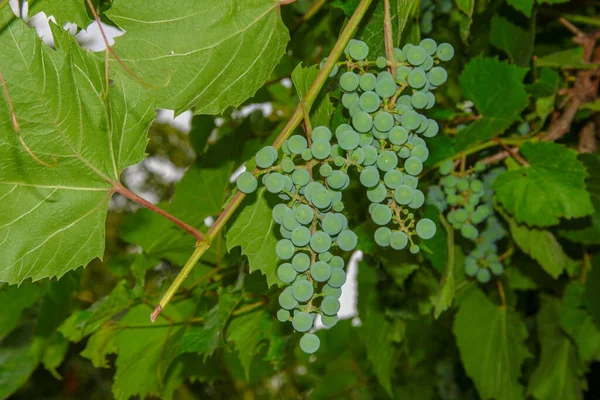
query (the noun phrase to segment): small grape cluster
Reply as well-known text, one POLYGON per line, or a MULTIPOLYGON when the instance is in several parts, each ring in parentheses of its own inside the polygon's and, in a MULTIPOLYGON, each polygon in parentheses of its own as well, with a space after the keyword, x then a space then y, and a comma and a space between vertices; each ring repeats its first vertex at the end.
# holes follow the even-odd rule
POLYGON ((455 171, 453 160, 447 160, 441 164, 439 171, 443 177, 440 181, 440 186, 431 186, 428 193, 427 202, 434 205, 442 212, 447 211, 446 216, 448 221, 455 230, 459 231, 464 238, 474 242, 475 246, 465 259, 465 272, 468 276, 475 277, 480 283, 487 283, 491 278, 492 274, 498 276, 503 273, 504 267, 498 256, 497 242, 504 238, 506 232, 493 211, 493 193, 492 185, 496 176, 502 172, 501 168, 494 169, 485 174, 486 167, 482 162, 477 162, 472 169, 460 172, 455 171), (479 226, 483 226, 481 232, 479 226))
POLYGON ((280 152, 272 146, 263 147, 254 157, 258 173, 244 172, 237 178, 237 188, 244 193, 255 192, 260 180, 268 192, 276 194, 283 202, 273 207, 272 218, 278 224, 281 237, 274 250, 281 261, 277 271, 278 279, 289 285, 280 293, 277 317, 281 322, 291 321, 295 330, 304 333, 300 341, 301 350, 311 355, 320 347, 319 337, 310 332, 318 314, 324 326, 331 327, 337 323, 340 306, 341 287, 346 281, 344 258, 334 253, 352 251, 357 247, 358 237, 348 226, 348 220, 343 214, 342 191, 350 185, 349 167, 355 168, 360 174, 360 183, 368 188, 367 196, 372 203, 369 208, 373 221, 380 226, 375 233, 375 241, 381 246, 399 250, 408 246, 413 254, 420 250, 413 237, 432 238, 437 230, 433 221, 425 218, 417 222, 413 211, 423 205, 426 196, 417 188, 419 174, 429 153, 425 140, 419 134, 427 138, 435 136, 439 130, 438 124, 416 111, 433 107, 436 99, 430 91, 447 81, 447 72, 434 64, 453 58, 454 50, 450 44, 437 45, 432 39, 424 39, 419 46, 407 45, 402 49, 395 49, 398 71, 396 79, 387 71, 377 71, 389 67, 386 57, 379 57, 375 62, 367 60, 369 48, 363 41, 351 40, 345 51, 348 60, 338 62, 330 76, 337 75, 340 67, 347 67, 338 80, 343 93, 341 101, 350 114, 350 124, 342 123, 333 130, 326 126, 308 127, 307 136, 293 135, 283 143, 280 152), (400 159, 405 160, 402 168, 398 165, 400 159), (403 94, 410 86, 412 94, 403 94))
POLYGON ((423 0, 421 3, 421 15, 420 28, 423 33, 428 34, 432 32, 433 28, 433 20, 435 16, 442 14, 449 14, 453 8, 453 4, 452 0, 423 0))

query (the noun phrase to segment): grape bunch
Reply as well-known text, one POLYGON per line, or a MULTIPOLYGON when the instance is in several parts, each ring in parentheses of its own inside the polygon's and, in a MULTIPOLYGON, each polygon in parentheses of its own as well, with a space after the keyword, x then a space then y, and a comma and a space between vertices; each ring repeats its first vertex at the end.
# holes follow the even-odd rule
POLYGON ((418 177, 429 154, 425 139, 437 135, 439 125, 419 112, 436 104, 432 91, 447 80, 447 72, 436 64, 452 58, 454 51, 450 44, 437 45, 432 39, 425 39, 418 45, 407 45, 402 49, 395 49, 398 71, 396 79, 385 69, 391 65, 384 56, 368 61, 369 48, 364 42, 352 39, 345 50, 347 60, 338 62, 330 76, 337 76, 341 66, 345 68, 338 81, 343 93, 341 101, 349 113, 349 121, 336 127, 318 126, 311 130, 308 126, 306 136, 295 135, 284 141, 280 151, 271 146, 264 147, 254 156, 257 172, 242 172, 235 183, 242 193, 254 193, 260 181, 267 191, 279 197, 281 202, 272 209, 272 218, 279 227, 281 238, 274 249, 281 262, 277 271, 278 278, 287 285, 280 294, 277 318, 282 322, 290 321, 295 330, 304 334, 300 340, 300 348, 311 355, 320 347, 319 337, 310 332, 318 314, 324 327, 332 327, 337 323, 340 306, 341 287, 346 281, 345 264, 341 254, 354 250, 359 238, 348 226, 341 192, 350 185, 349 168, 355 168, 359 174, 360 183, 367 188, 367 196, 371 203, 369 211, 374 222, 380 226, 375 233, 375 241, 381 246, 400 250, 408 247, 413 254, 420 250, 415 238, 428 239, 434 236, 436 229, 434 222, 426 218, 417 220, 414 213, 424 204, 425 196, 417 187, 418 177))
POLYGON ((487 167, 479 161, 472 168, 463 172, 455 171, 453 160, 447 160, 441 164, 439 171, 443 177, 440 181, 440 186, 431 186, 427 196, 427 202, 435 206, 442 212, 447 211, 446 216, 449 223, 466 239, 473 242, 475 246, 465 259, 465 272, 468 276, 475 277, 480 283, 487 283, 491 278, 492 274, 498 276, 503 273, 504 267, 498 255, 498 248, 497 243, 504 237, 506 233, 499 220, 494 214, 493 207, 493 193, 492 185, 495 178, 502 172, 504 168, 497 168, 483 174, 487 167))
POLYGON ((452 11, 453 7, 453 2, 450 0, 423 0, 421 3, 421 15, 420 28, 423 33, 428 34, 432 32, 433 28, 433 20, 436 15, 444 14, 448 14, 452 11))

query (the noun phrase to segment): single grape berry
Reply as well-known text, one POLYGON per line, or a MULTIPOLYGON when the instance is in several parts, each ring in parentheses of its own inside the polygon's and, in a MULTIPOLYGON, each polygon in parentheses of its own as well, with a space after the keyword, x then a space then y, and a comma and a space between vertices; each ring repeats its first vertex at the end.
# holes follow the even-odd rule
POLYGON ((310 333, 304 335, 300 340, 300 347, 302 351, 308 354, 313 354, 319 349, 320 345, 320 339, 314 334, 310 333))
MULTIPOLYGON (((362 110, 366 112, 374 112, 379 109, 381 103, 381 99, 378 94, 373 91, 366 91, 360 95, 358 102, 362 110)), ((374 78, 376 82, 376 77, 375 79, 373 75, 373 80, 374 78)))
POLYGON ((377 79, 375 75, 371 73, 366 73, 362 75, 361 75, 359 79, 359 85, 362 90, 366 92, 366 91, 370 91, 374 90, 377 82, 377 79))
MULTIPOLYGON (((359 132, 363 133, 367 132, 371 130, 373 126, 373 119, 366 111, 361 111, 352 116, 352 124, 355 129, 359 132)), ((340 142, 340 146, 344 147, 340 142)), ((343 132, 346 133, 348 132, 343 132)))
POLYGON ((427 124, 427 126, 424 132, 423 131, 423 136, 430 138, 436 136, 439 131, 439 125, 436 121, 432 119, 428 119, 427 124))
POLYGON ((427 93, 419 91, 414 93, 411 97, 411 103, 414 108, 418 109, 422 109, 426 107, 428 103, 429 99, 427 95, 428 91, 427 93))
POLYGON ((297 169, 291 174, 292 182, 296 185, 302 187, 307 185, 310 179, 310 174, 304 169, 297 169))
POLYGON ((331 316, 335 315, 339 312, 340 306, 340 304, 339 299, 333 296, 326 296, 323 300, 321 304, 321 310, 323 314, 331 316))
POLYGON ((353 251, 358 243, 358 239, 357 235, 353 232, 349 230, 344 230, 337 236, 337 243, 339 248, 343 251, 353 251))
POLYGON ((437 49, 437 44, 434 39, 429 38, 427 38, 422 40, 419 44, 425 51, 427 54, 431 56, 435 54, 437 49))
MULTIPOLYGON (((313 295, 314 291, 312 283, 307 280, 296 280, 291 287, 292 289, 293 297, 299 302, 305 302, 309 300, 313 295)), ((285 307, 282 305, 283 308, 287 308, 285 307)))
POLYGON ((394 119, 392 115, 383 111, 376 114, 373 120, 373 126, 379 131, 384 132, 388 132, 394 125, 394 119))
POLYGON ((386 57, 380 56, 379 56, 376 61, 376 66, 381 69, 386 68, 387 64, 387 60, 386 57))
POLYGON ((287 260, 292 258, 294 254, 295 250, 295 248, 291 240, 287 239, 282 239, 277 243, 276 248, 276 253, 279 258, 283 260, 287 260))
POLYGON ((292 324, 295 330, 301 332, 305 332, 311 329, 313 325, 314 320, 314 316, 306 312, 296 311, 292 319, 292 324))
POLYGON ((315 127, 312 131, 312 136, 311 136, 313 141, 324 141, 328 142, 331 140, 332 136, 331 130, 327 127, 323 126, 317 126, 319 127, 315 127))
POLYGON ((304 272, 309 269, 310 263, 310 257, 305 253, 303 253, 299 252, 301 253, 296 253, 292 259, 292 260, 291 264, 295 271, 300 272, 300 273, 304 272))
POLYGON ((321 231, 317 231, 312 236, 310 242, 310 247, 317 253, 323 253, 329 250, 331 246, 332 242, 331 237, 326 233, 321 231))
POLYGON ((324 232, 331 236, 337 235, 343 228, 343 224, 341 218, 339 218, 338 214, 329 213, 322 219, 321 226, 324 232))
POLYGON ((284 309, 280 309, 277 313, 277 319, 281 322, 286 322, 288 321, 290 317, 290 313, 289 311, 284 309))
POLYGON ((374 166, 371 166, 364 168, 360 175, 360 181, 362 185, 368 188, 374 187, 379 183, 380 179, 379 171, 374 166))
POLYGON ((435 223, 431 220, 427 218, 423 218, 417 222, 416 229, 417 234, 420 238, 425 239, 429 239, 434 236, 436 232, 436 228, 435 223))
POLYGON ((329 157, 331 150, 331 145, 329 141, 319 140, 314 140, 311 146, 311 150, 312 154, 315 158, 319 160, 323 160, 329 157))
POLYGON ((323 261, 317 261, 312 265, 310 269, 312 278, 318 282, 325 282, 330 278, 331 274, 331 270, 330 265, 323 261))
POLYGON ((374 239, 377 244, 382 247, 386 247, 389 246, 390 242, 390 238, 392 231, 387 227, 381 227, 376 230, 374 235, 374 239))
POLYGON ((328 281, 329 285, 335 288, 340 288, 346 281, 346 275, 345 271, 341 268, 333 268, 331 271, 331 275, 328 281))
POLYGON ((446 82, 448 75, 446 70, 442 67, 437 66, 433 68, 428 72, 427 76, 429 80, 430 83, 435 86, 439 86, 446 82))
POLYGON ((414 176, 418 175, 422 170, 423 169, 423 165, 422 161, 418 158, 414 156, 411 156, 405 161, 404 166, 406 173, 407 173, 414 176))
POLYGON ((311 235, 310 231, 307 227, 303 226, 297 226, 292 232, 291 236, 291 240, 294 245, 298 247, 304 247, 309 243, 311 235))
POLYGON ((258 182, 254 176, 249 172, 247 171, 240 174, 236 180, 236 184, 239 190, 243 193, 248 194, 254 192, 257 188, 258 182))
POLYGON ((482 268, 480 269, 479 269, 476 276, 478 281, 481 283, 486 283, 490 281, 491 277, 491 275, 488 269, 482 268))
POLYGON ((452 45, 448 43, 443 43, 438 46, 436 53, 437 57, 442 61, 449 61, 453 58, 454 54, 454 49, 452 45))
POLYGON ((404 248, 405 248, 408 243, 408 239, 407 235, 403 232, 399 231, 396 231, 392 232, 389 238, 390 247, 391 247, 396 250, 400 250, 404 248))
MULTIPOLYGON (((385 98, 391 98, 395 93, 397 89, 396 85, 392 78, 388 79, 384 79, 378 80, 377 85, 376 83, 375 91, 380 97, 385 98)), ((381 76, 382 73, 378 74, 381 76)))
POLYGON ((427 81, 427 77, 425 71, 419 68, 414 68, 409 74, 407 80, 408 83, 412 88, 417 89, 424 87, 427 81))
POLYGON ((392 212, 388 206, 381 204, 376 204, 371 211, 371 215, 372 219, 376 224, 381 226, 386 225, 391 221, 392 216, 392 212))
POLYGON ((358 93, 354 92, 343 93, 341 100, 342 104, 346 109, 351 109, 354 105, 358 104, 359 98, 359 97, 358 93))
POLYGON ((369 50, 369 46, 364 42, 359 40, 355 40, 350 42, 347 47, 349 56, 354 59, 360 61, 364 60, 368 56, 369 50))
POLYGON ((336 315, 330 316, 326 315, 322 315, 321 317, 321 321, 323 325, 327 328, 331 328, 337 324, 338 320, 338 316, 336 315))
POLYGON ((397 145, 401 145, 405 143, 408 139, 408 132, 405 127, 399 126, 395 126, 390 130, 389 135, 389 140, 392 144, 397 145))
POLYGON ((266 146, 257 152, 255 159, 256 163, 259 168, 267 168, 273 165, 277 159, 278 155, 277 151, 274 147, 270 146, 266 146))
POLYGON ((359 78, 357 74, 353 72, 349 71, 341 75, 339 80, 339 84, 343 91, 347 92, 351 92, 355 91, 358 87, 359 83, 359 78))
POLYGON ((402 114, 400 121, 403 127, 407 129, 408 130, 413 130, 417 129, 420 125, 421 121, 420 116, 416 111, 411 110, 402 114))
POLYGON ((405 184, 403 184, 394 190, 394 198, 398 204, 403 205, 407 205, 413 201, 414 195, 414 189, 405 184))
POLYGON ((376 186, 367 190, 367 198, 373 203, 379 203, 383 201, 384 201, 387 196, 387 191, 386 186, 382 183, 378 183, 376 186))
POLYGON ((403 183, 404 178, 403 174, 399 170, 393 169, 394 170, 387 171, 384 176, 384 182, 387 187, 391 189, 395 189, 403 183))
POLYGON ((278 298, 279 305, 284 309, 289 310, 293 309, 298 305, 298 301, 294 295, 293 296, 293 291, 292 286, 289 286, 289 287, 283 290, 280 294, 278 298))
POLYGON ((397 155, 393 151, 385 150, 380 153, 377 160, 377 167, 382 171, 388 171, 392 170, 397 167, 398 163, 398 159, 397 155))
POLYGON ((425 49, 420 46, 413 46, 406 52, 407 61, 411 64, 415 66, 421 65, 425 60, 427 55, 425 49))
POLYGON ((294 281, 297 275, 296 271, 295 271, 290 263, 283 263, 278 267, 277 271, 277 275, 280 280, 285 283, 290 283, 294 281))

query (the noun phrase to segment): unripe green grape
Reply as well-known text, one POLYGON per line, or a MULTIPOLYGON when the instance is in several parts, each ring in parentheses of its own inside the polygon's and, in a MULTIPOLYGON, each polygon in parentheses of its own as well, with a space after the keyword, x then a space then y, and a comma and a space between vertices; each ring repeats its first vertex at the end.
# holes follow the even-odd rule
POLYGON ((461 235, 467 239, 474 240, 478 237, 479 233, 477 229, 477 228, 470 224, 465 224, 460 228, 461 234, 461 235))
POLYGON ((310 179, 310 174, 304 169, 295 169, 291 176, 292 182, 296 185, 300 187, 306 186, 308 183, 310 179))
POLYGON ((408 239, 407 235, 403 232, 399 231, 393 231, 390 236, 389 238, 389 242, 390 246, 391 247, 396 250, 400 250, 405 248, 408 243, 408 239))
POLYGON ((278 224, 282 224, 283 218, 288 211, 289 213, 290 209, 284 204, 279 203, 275 206, 272 211, 272 219, 278 224))
POLYGON ((359 84, 359 80, 358 75, 353 72, 349 71, 341 75, 339 80, 339 84, 342 90, 346 92, 352 92, 357 89, 359 84))
POLYGON ((280 233, 282 237, 286 239, 290 239, 291 237, 291 231, 287 230, 282 224, 280 227, 280 233))
POLYGON ((490 264, 490 268, 493 274, 497 276, 501 275, 504 271, 504 268, 502 264, 497 262, 495 262, 490 264))
POLYGON ((400 145, 405 144, 408 138, 408 132, 405 127, 399 126, 395 126, 390 130, 389 135, 389 140, 392 144, 396 145, 400 145))
POLYGON ((436 101, 435 95, 433 93, 429 92, 426 93, 428 100, 428 102, 426 106, 426 109, 430 109, 435 105, 436 101))
POLYGON ((358 243, 358 238, 355 233, 349 230, 344 230, 337 236, 337 244, 339 248, 343 251, 350 251, 354 250, 358 243))
POLYGON ((354 105, 358 104, 359 98, 359 96, 357 92, 349 92, 343 94, 341 99, 342 103, 342 104, 346 109, 350 109, 354 105))
POLYGON ((386 131, 380 131, 374 127, 371 131, 372 136, 376 139, 381 140, 386 140, 388 137, 389 133, 386 131))
POLYGON ((361 172, 360 177, 360 181, 362 185, 368 188, 374 187, 379 183, 380 179, 379 171, 374 166, 368 166, 361 172))
POLYGON ((374 146, 368 145, 370 146, 364 146, 363 149, 365 153, 365 158, 363 164, 367 166, 369 166, 375 164, 377 160, 377 151, 374 146))
POLYGON ((427 38, 422 40, 419 44, 425 51, 427 55, 434 55, 437 49, 437 44, 434 39, 429 38, 427 38))
POLYGON ((344 210, 344 206, 343 202, 339 201, 335 201, 332 206, 332 209, 337 212, 340 212, 344 210))
POLYGON ((331 193, 327 189, 323 189, 317 190, 312 196, 311 202, 319 209, 325 209, 330 207, 333 201, 331 193))
POLYGON ((448 75, 446 70, 442 67, 437 66, 433 68, 427 73, 427 77, 429 81, 432 85, 439 86, 446 82, 448 75))
POLYGON ((414 244, 410 246, 409 250, 411 254, 416 254, 420 251, 420 247, 418 245, 414 244))
POLYGON ((386 225, 391 221, 392 215, 390 208, 385 205, 381 204, 376 204, 371 211, 371 216, 374 223, 381 226, 386 225))
POLYGON ((429 156, 429 152, 428 148, 424 145, 419 144, 414 147, 411 152, 411 156, 416 157, 423 162, 426 161, 429 156))
MULTIPOLYGON (((337 64, 334 64, 334 66, 332 70, 329 75, 329 78, 334 77, 339 72, 339 68, 337 64)), ((322 59, 319 65, 319 69, 323 69, 324 66, 326 61, 327 61, 327 57, 326 57, 322 59)))
POLYGON ((313 211, 308 205, 303 204, 296 206, 294 209, 294 217, 297 221, 299 223, 303 225, 307 225, 311 223, 313 221, 314 215, 313 211))
POLYGON ((423 133, 428 127, 428 119, 424 115, 420 115, 420 121, 419 126, 416 131, 418 133, 423 133))
MULTIPOLYGON (((381 102, 381 98, 373 91, 366 91, 361 94, 358 103, 363 111, 368 112, 374 112, 379 109, 381 102)), ((376 82, 376 78, 375 79, 376 82)))
POLYGON ((392 232, 388 227, 380 227, 375 231, 374 238, 374 239, 377 245, 381 247, 386 247, 390 245, 390 239, 392 232))
POLYGON ((328 142, 331 140, 332 136, 331 130, 328 127, 324 126, 317 126, 319 127, 315 127, 312 131, 312 136, 311 136, 313 141, 323 141, 328 142))
POLYGON ((477 275, 477 279, 480 283, 484 284, 490 281, 491 277, 491 275, 488 269, 482 268, 478 270, 477 275))
POLYGON ((427 55, 425 49, 420 46, 413 46, 406 52, 407 61, 411 64, 415 66, 421 65, 424 62, 427 55))
POLYGON ((280 309, 277 313, 277 319, 281 322, 286 322, 288 321, 290 317, 290 313, 289 311, 284 309, 280 309))
POLYGON ((396 61, 402 62, 406 61, 406 57, 402 50, 398 48, 394 48, 394 53, 396 61))
POLYGON ((403 182, 404 178, 403 173, 395 169, 386 172, 384 176, 384 182, 387 187, 391 189, 395 189, 400 186, 403 182))
POLYGON ((257 188, 258 182, 251 172, 246 171, 241 173, 236 180, 236 184, 239 190, 243 193, 248 194, 254 192, 257 188))
POLYGON ((295 330, 299 332, 305 332, 311 329, 313 325, 314 320, 314 316, 308 313, 300 311, 296 311, 292 319, 292 324, 295 330))
POLYGON ((371 73, 366 73, 362 75, 361 75, 359 79, 359 85, 362 90, 366 92, 374 90, 374 89, 376 85, 377 79, 375 75, 371 73))
POLYGON ((425 92, 417 91, 411 96, 411 103, 414 108, 418 109, 422 109, 426 107, 428 103, 428 97, 426 93, 425 92))
POLYGON ((333 316, 331 315, 336 315, 339 311, 340 307, 340 303, 338 299, 338 298, 331 296, 326 296, 323 300, 321 304, 321 312, 326 315, 333 316))
POLYGON ((393 77, 391 73, 387 71, 382 71, 378 73, 377 77, 377 81, 386 80, 392 80, 393 82, 393 77))
POLYGON ((392 115, 386 112, 382 111, 383 112, 378 112, 375 116, 373 120, 373 126, 378 130, 382 132, 388 132, 394 125, 394 119, 392 115))
POLYGON ((303 336, 300 340, 300 347, 303 352, 309 354, 314 354, 319 349, 320 345, 320 340, 315 334, 309 333, 303 336))
POLYGON ((375 92, 381 97, 385 99, 390 98, 396 93, 397 87, 393 79, 382 79, 377 82, 375 89, 375 92))
POLYGON ((395 152, 389 150, 385 150, 380 153, 377 160, 377 167, 382 171, 389 171, 397 167, 398 163, 398 158, 395 152))
POLYGON ((483 193, 483 184, 480 180, 474 179, 470 184, 470 188, 472 192, 477 193, 483 193))
POLYGON ((411 175, 417 175, 422 171, 423 167, 422 161, 419 158, 412 156, 405 160, 404 166, 406 173, 410 174, 411 175))
POLYGON ((407 80, 408 84, 413 88, 415 89, 419 89, 425 86, 427 81, 427 77, 425 71, 419 68, 414 68, 409 74, 407 80))
POLYGON ((410 110, 402 114, 400 122, 401 122, 402 126, 406 128, 408 130, 413 130, 417 129, 420 125, 421 121, 420 120, 420 116, 416 111, 410 110))
POLYGON ((403 82, 407 82, 407 79, 409 74, 412 69, 410 67, 406 66, 401 66, 403 67, 398 68, 397 73, 397 77, 398 81, 403 82))
POLYGON ((335 156, 333 161, 335 166, 340 167, 342 167, 345 163, 345 158, 344 158, 341 156, 335 156))
POLYGON ((438 134, 439 130, 439 125, 435 120, 431 119, 430 118, 427 122, 427 126, 424 132, 423 131, 423 136, 430 138, 435 136, 438 134))
POLYGON ((345 183, 347 178, 346 179, 347 175, 343 172, 339 170, 334 170, 331 175, 326 179, 329 186, 334 189, 339 189, 343 187, 345 183))
POLYGON ((295 166, 294 162, 290 159, 283 159, 281 163, 281 167, 284 173, 290 173, 294 171, 295 167, 295 166))
POLYGON ((298 301, 293 294, 293 288, 290 286, 281 292, 278 298, 279 305, 284 309, 289 310, 293 309, 298 305, 298 301))
POLYGON ((296 280, 292 286, 292 290, 293 296, 298 302, 306 302, 312 297, 314 293, 314 289, 312 283, 307 280, 296 280))
POLYGON ((301 154, 301 158, 305 161, 309 161, 312 160, 312 151, 309 149, 304 149, 301 154))
POLYGON ((458 181, 456 177, 452 175, 448 175, 442 180, 442 184, 450 188, 456 187, 458 181))
POLYGON ((309 269, 310 263, 310 257, 305 253, 300 252, 295 254, 292 260, 291 264, 294 270, 300 273, 304 272, 309 269))
POLYGON ((338 320, 338 316, 336 315, 330 316, 326 315, 322 315, 321 317, 321 321, 323 325, 327 328, 331 328, 337 324, 338 320))
POLYGON ((410 48, 411 48, 415 45, 408 43, 403 46, 402 51, 406 55, 410 48))
POLYGON ((403 184, 413 189, 416 189, 418 185, 418 178, 411 175, 406 175, 405 173, 404 177, 404 181, 403 184))
POLYGON ((330 278, 331 274, 331 270, 330 265, 323 261, 317 261, 312 265, 310 269, 312 278, 318 282, 325 282, 330 278))
POLYGON ((280 280, 285 283, 290 283, 294 281, 296 277, 297 273, 296 272, 290 263, 283 263, 278 267, 277 271, 277 275, 280 280))
POLYGON ((362 164, 364 162, 365 156, 365 151, 361 148, 356 148, 350 155, 350 159, 354 162, 358 164, 362 164))
POLYGON ((325 252, 318 255, 319 262, 320 261, 329 262, 333 256, 330 252, 325 252))
POLYGON ((295 135, 290 137, 287 141, 289 151, 294 154, 301 154, 306 148, 307 150, 308 143, 305 137, 299 135, 295 135))
POLYGON ((436 51, 436 54, 439 60, 444 61, 449 61, 453 58, 454 54, 454 49, 452 45, 448 43, 443 43, 438 46, 438 47, 436 51))
POLYGON ((330 236, 334 236, 338 234, 343 228, 342 220, 336 214, 330 213, 323 218, 321 224, 322 230, 330 236))
MULTIPOLYGON (((366 111, 361 111, 352 116, 352 124, 355 129, 359 132, 363 133, 367 132, 371 130, 373 126, 373 119, 366 111)), ((344 147, 340 142, 340 146, 344 147)), ((348 132, 344 132, 344 134, 348 132)), ((357 143, 358 146, 358 140, 357 143)))
POLYGON ((295 216, 295 210, 291 210, 287 212, 286 212, 282 220, 282 226, 284 226, 290 232, 300 225, 295 216))
POLYGON ((367 190, 367 198, 373 203, 379 203, 385 200, 385 199, 387 195, 387 190, 384 184, 378 182, 377 186, 374 187, 367 190))
POLYGON ((317 253, 322 253, 328 251, 331 247, 332 241, 330 236, 324 232, 318 231, 312 235, 310 242, 310 248, 317 253))
POLYGON ((386 57, 380 56, 376 59, 376 66, 381 69, 386 68, 387 64, 387 60, 386 57))
POLYGON ((319 174, 323 177, 327 177, 331 175, 333 171, 332 167, 328 164, 324 164, 320 166, 319 170, 319 174))
POLYGON ((328 141, 316 140, 312 142, 311 149, 312 154, 316 159, 323 160, 329 157, 331 150, 331 145, 328 141))
POLYGON ((285 180, 283 175, 276 172, 274 172, 267 175, 264 182, 266 189, 271 193, 278 193, 283 191, 285 184, 285 180))
POLYGON ((461 208, 457 208, 453 213, 454 220, 459 223, 463 223, 467 221, 468 217, 468 214, 466 210, 461 208))
POLYGON ((345 271, 341 268, 335 268, 331 270, 331 275, 328 281, 329 285, 335 288, 339 288, 343 286, 343 285, 346 281, 346 275, 345 271))
POLYGON ((357 113, 361 112, 362 110, 358 102, 357 104, 353 104, 349 109, 349 111, 350 117, 354 117, 357 113))
POLYGON ((311 235, 310 231, 307 227, 303 226, 298 226, 292 231, 291 240, 294 245, 298 247, 304 247, 309 243, 311 235))
POLYGON ((271 146, 266 146, 257 152, 255 159, 256 163, 259 168, 267 168, 273 165, 276 160, 277 160, 278 154, 277 150, 271 146))
POLYGON ((413 201, 414 197, 414 189, 404 184, 394 190, 394 198, 398 204, 403 205, 407 205, 413 201))
MULTIPOLYGON (((358 147, 360 139, 360 135, 356 132, 352 130, 348 130, 341 133, 337 136, 339 146, 344 150, 348 151, 353 150, 358 147)), ((357 119, 359 125, 365 121, 362 116, 358 116, 357 119)), ((370 119, 371 117, 366 113, 360 112, 366 114, 370 119)), ((353 117, 353 121, 355 120, 353 117)))
POLYGON ((467 257, 466 259, 465 257, 465 274, 472 277, 476 276, 479 270, 479 267, 475 259, 471 257, 467 257))
POLYGON ((363 147, 366 146, 370 146, 373 142, 373 136, 369 133, 362 133, 364 134, 360 134, 359 146, 363 147))
POLYGON ((347 49, 348 47, 348 53, 352 58, 356 60, 361 61, 367 58, 369 51, 369 47, 365 42, 358 40, 354 40, 348 44, 347 49))
MULTIPOLYGON (((424 62, 420 65, 420 68, 426 71, 428 71, 433 67, 434 63, 434 58, 429 55, 427 55, 424 62)), ((428 91, 431 87, 431 85, 426 85, 428 91)))
POLYGON ((431 238, 435 235, 436 231, 436 225, 432 220, 427 218, 422 218, 424 219, 419 220, 416 225, 416 229, 417 235, 421 238, 426 240, 431 238))
POLYGON ((415 190, 413 200, 408 205, 410 208, 417 209, 423 206, 423 205, 425 201, 425 197, 423 193, 419 190, 415 190))
POLYGON ((345 265, 344 260, 339 256, 333 256, 329 263, 332 269, 335 268, 343 268, 345 265))
POLYGON ((279 258, 283 260, 286 260, 291 259, 294 254, 295 250, 295 248, 291 240, 287 239, 282 239, 277 243, 276 248, 276 253, 279 258))
POLYGON ((464 178, 460 178, 457 182, 457 187, 458 191, 466 191, 469 187, 469 182, 468 180, 464 178))
POLYGON ((352 128, 349 124, 343 123, 336 128, 335 132, 336 136, 340 133, 347 130, 352 130, 352 128))
POLYGON ((479 172, 481 172, 485 171, 486 167, 486 166, 483 162, 479 161, 475 163, 475 170, 479 172))

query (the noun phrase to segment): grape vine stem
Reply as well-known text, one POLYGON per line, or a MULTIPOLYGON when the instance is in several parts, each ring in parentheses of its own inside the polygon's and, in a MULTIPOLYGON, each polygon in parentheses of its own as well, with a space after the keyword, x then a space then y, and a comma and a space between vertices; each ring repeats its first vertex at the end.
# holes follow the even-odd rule
MULTIPOLYGON (((454 230, 441 212, 439 215, 440 222, 446 231, 447 239, 447 245, 448 253, 446 267, 441 282, 437 301, 434 310, 434 318, 437 319, 445 309, 441 307, 442 292, 447 282, 454 274, 455 254, 454 243, 455 245, 454 230)), ((446 309, 451 305, 449 304, 446 307, 446 309)))
POLYGON ((390 67, 390 72, 395 80, 397 76, 397 63, 396 63, 394 50, 392 26, 390 10, 390 4, 389 0, 384 0, 384 39, 386 55, 387 60, 390 67))
MULTIPOLYGON (((321 89, 327 80, 337 61, 343 53, 344 48, 355 33, 360 23, 373 0, 361 0, 354 13, 338 38, 325 63, 301 103, 297 105, 292 115, 285 126, 272 144, 275 148, 279 149, 283 143, 299 125, 304 117, 304 107, 309 111, 321 89)), ((225 225, 245 198, 245 194, 238 191, 223 210, 209 230, 206 237, 198 242, 195 250, 175 279, 162 297, 159 303, 150 316, 153 323, 166 306, 203 255, 223 229, 225 225)))

